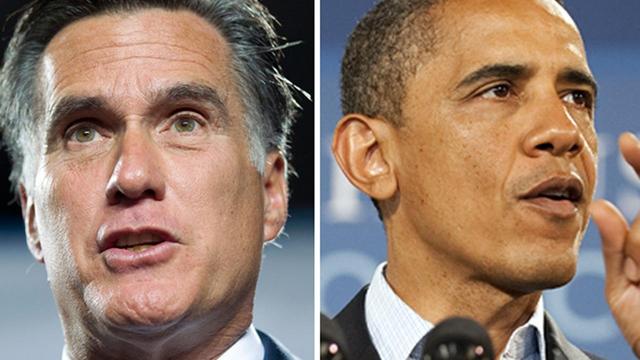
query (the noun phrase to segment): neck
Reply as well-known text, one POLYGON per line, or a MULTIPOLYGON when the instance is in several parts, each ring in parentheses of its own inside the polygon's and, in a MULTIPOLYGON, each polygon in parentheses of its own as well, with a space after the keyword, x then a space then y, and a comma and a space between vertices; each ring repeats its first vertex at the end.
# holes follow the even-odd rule
POLYGON ((71 326, 65 325, 65 340, 70 358, 75 360, 84 359, 131 359, 150 360, 173 359, 187 360, 196 359, 217 359, 238 340, 242 337, 252 322, 252 303, 243 307, 231 317, 217 312, 196 320, 183 320, 171 325, 167 326, 125 328, 119 327, 87 325, 71 326))
POLYGON ((471 318, 480 323, 488 332, 497 355, 503 352, 512 333, 520 326, 527 322, 535 310, 541 295, 540 291, 524 293, 504 290, 475 275, 472 269, 465 268, 464 264, 452 264, 450 259, 430 249, 423 242, 417 241, 411 244, 408 238, 403 238, 401 244, 396 244, 389 233, 389 251, 385 277, 396 294, 424 319, 434 324, 452 316, 462 316, 471 318))

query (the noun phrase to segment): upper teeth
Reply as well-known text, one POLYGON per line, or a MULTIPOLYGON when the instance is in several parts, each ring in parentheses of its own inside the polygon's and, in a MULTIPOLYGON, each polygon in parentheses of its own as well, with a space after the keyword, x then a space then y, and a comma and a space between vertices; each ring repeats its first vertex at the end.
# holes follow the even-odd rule
POLYGON ((140 234, 131 234, 120 237, 116 242, 115 246, 120 248, 124 247, 128 247, 145 244, 155 244, 163 241, 161 238, 154 234, 146 233, 140 234))
POLYGON ((567 196, 567 192, 561 191, 551 191, 543 193, 543 195, 550 196, 562 197, 566 197, 567 196))
POLYGON ((572 197, 571 192, 567 189, 565 190, 551 190, 542 192, 540 195, 541 196, 552 198, 563 199, 572 199, 572 197))

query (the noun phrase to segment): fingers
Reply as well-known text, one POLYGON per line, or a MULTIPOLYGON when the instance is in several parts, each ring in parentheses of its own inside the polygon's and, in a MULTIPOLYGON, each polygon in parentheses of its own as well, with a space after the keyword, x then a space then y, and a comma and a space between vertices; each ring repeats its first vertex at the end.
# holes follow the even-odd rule
POLYGON ((607 288, 611 291, 621 291, 628 283, 624 274, 625 248, 625 241, 628 231, 628 226, 626 220, 613 204, 605 200, 597 200, 589 207, 593 220, 597 225, 601 236, 606 275, 607 288))
POLYGON ((640 282, 640 215, 638 215, 634 221, 628 234, 626 240, 624 247, 625 261, 624 268, 624 272, 630 282, 636 283, 640 282))
POLYGON ((640 142, 635 135, 629 132, 626 132, 620 136, 619 140, 619 144, 621 152, 626 161, 632 166, 636 173, 640 176, 640 142))
MULTIPOLYGON (((624 269, 626 274, 630 281, 635 282, 640 282, 640 216, 638 216, 633 223, 625 245, 624 251, 628 257, 625 261, 624 269)), ((628 132, 621 135, 619 139, 619 144, 621 152, 626 161, 633 167, 636 173, 640 176, 640 142, 634 134, 628 132)))

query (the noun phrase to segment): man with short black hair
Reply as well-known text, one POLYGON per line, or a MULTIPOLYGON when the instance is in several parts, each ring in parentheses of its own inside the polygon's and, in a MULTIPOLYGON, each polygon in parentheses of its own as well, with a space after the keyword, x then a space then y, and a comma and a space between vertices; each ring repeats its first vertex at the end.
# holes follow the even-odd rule
MULTIPOLYGON (((566 284, 575 275, 578 249, 591 213, 602 232, 607 270, 607 297, 616 320, 635 352, 640 356, 640 328, 634 320, 640 317, 640 291, 636 264, 640 259, 640 231, 630 230, 613 205, 602 201, 592 204, 596 180, 597 139, 594 124, 594 108, 597 92, 577 26, 559 2, 548 0, 439 0, 382 0, 360 21, 349 39, 342 66, 342 105, 344 114, 334 132, 333 152, 347 179, 374 201, 384 225, 388 244, 387 261, 378 267, 371 282, 335 317, 345 334, 352 357, 370 359, 420 359, 426 334, 439 322, 454 315, 473 318, 486 328, 501 359, 595 359, 568 342, 543 308, 541 291, 566 284)), ((628 162, 640 172, 640 144, 628 133, 621 138, 621 149, 628 162)))
POLYGON ((297 108, 291 84, 280 74, 281 45, 273 29, 274 18, 257 0, 56 0, 32 2, 25 8, 5 56, 0 79, 0 109, 3 138, 13 161, 12 180, 21 201, 29 248, 36 259, 44 263, 63 326, 66 345, 64 359, 293 359, 283 346, 252 326, 252 309, 264 243, 278 237, 287 217, 287 136, 297 108))

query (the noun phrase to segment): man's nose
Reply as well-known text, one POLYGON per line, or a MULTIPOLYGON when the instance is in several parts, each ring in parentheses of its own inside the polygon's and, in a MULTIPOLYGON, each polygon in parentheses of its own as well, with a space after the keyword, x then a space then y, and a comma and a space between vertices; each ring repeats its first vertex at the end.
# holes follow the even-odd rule
POLYGON ((106 195, 109 203, 113 205, 129 201, 135 201, 145 198, 149 198, 157 200, 163 200, 165 193, 165 181, 161 167, 161 161, 157 146, 151 137, 143 129, 127 129, 121 138, 118 151, 118 157, 106 189, 106 195))
POLYGON ((537 157, 548 155, 559 157, 574 157, 581 153, 585 146, 584 139, 576 122, 560 99, 556 101, 548 102, 541 104, 537 104, 538 108, 533 111, 532 127, 525 137, 523 144, 524 151, 528 156, 537 157))

